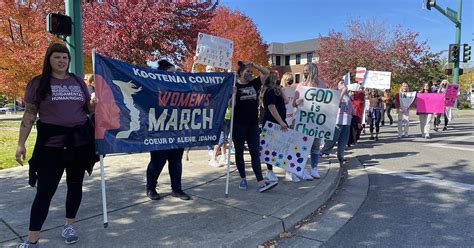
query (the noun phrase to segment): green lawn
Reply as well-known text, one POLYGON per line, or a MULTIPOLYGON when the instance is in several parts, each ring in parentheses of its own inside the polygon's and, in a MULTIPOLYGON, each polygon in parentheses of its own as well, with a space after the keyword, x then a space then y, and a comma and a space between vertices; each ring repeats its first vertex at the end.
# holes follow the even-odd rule
MULTIPOLYGON (((2 147, 0 150, 0 169, 8 168, 18 166, 20 165, 15 161, 15 152, 16 152, 19 133, 19 129, 15 130, 2 130, 1 127, 11 127, 16 128, 20 126, 20 121, 0 121, 0 147, 2 147)), ((36 141, 36 132, 32 131, 30 134, 26 143, 27 155, 27 161, 31 157, 35 141, 36 141)))

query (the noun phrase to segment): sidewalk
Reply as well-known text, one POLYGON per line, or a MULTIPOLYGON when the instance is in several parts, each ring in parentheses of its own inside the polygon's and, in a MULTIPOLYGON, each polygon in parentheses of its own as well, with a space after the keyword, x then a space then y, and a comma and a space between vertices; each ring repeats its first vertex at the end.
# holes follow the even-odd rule
MULTIPOLYGON (((247 178, 249 182, 249 190, 243 191, 238 189, 239 177, 234 165, 230 180, 229 197, 225 199, 225 167, 215 168, 207 165, 208 153, 203 150, 192 150, 189 155, 190 161, 183 161, 183 189, 194 198, 190 201, 183 201, 169 196, 170 190, 169 176, 165 167, 159 181, 159 193, 167 195, 158 201, 150 201, 145 195, 145 172, 149 157, 148 153, 105 157, 105 163, 109 227, 104 229, 102 223, 102 210, 99 167, 97 163, 92 177, 86 176, 84 183, 84 191, 82 204, 78 214, 77 228, 80 239, 75 247, 254 247, 291 227, 325 203, 336 189, 341 173, 337 164, 329 164, 323 159, 320 168, 322 179, 297 183, 284 181, 284 171, 278 168, 274 169, 281 182, 273 190, 263 193, 257 192, 255 177, 247 164, 247 178)), ((36 190, 27 185, 27 167, 18 167, 0 171, 0 246, 12 247, 23 239, 27 233, 30 207, 36 190)), ((44 247, 67 247, 59 234, 63 223, 65 193, 66 189, 64 178, 51 204, 49 215, 44 225, 40 243, 44 247)), ((263 163, 261 169, 266 170, 263 163)))

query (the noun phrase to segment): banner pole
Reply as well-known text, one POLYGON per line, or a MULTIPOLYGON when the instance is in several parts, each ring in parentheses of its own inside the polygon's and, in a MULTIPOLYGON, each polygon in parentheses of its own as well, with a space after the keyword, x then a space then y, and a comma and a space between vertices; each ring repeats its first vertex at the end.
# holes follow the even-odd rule
POLYGON ((101 180, 102 196, 103 214, 103 224, 104 228, 107 228, 108 226, 107 206, 106 201, 106 194, 105 179, 104 166, 104 162, 103 155, 100 155, 100 168, 101 180))
POLYGON ((229 139, 229 144, 232 142, 232 144, 228 146, 227 157, 227 166, 226 179, 225 194, 225 198, 229 197, 228 196, 228 194, 230 175, 230 159, 231 153, 230 151, 233 146, 233 144, 232 140, 233 136, 234 113, 234 110, 236 98, 236 93, 235 95, 234 90, 236 83, 236 74, 234 71, 234 81, 232 91, 232 96, 231 115, 231 119, 229 139))

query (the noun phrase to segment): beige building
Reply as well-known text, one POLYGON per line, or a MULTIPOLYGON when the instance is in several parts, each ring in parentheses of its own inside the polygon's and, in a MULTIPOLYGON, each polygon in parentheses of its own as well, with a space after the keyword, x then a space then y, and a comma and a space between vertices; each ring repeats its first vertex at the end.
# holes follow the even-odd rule
POLYGON ((269 44, 267 51, 269 58, 269 63, 273 69, 278 71, 281 75, 286 72, 291 72, 294 76, 296 84, 302 80, 303 70, 304 65, 308 62, 312 62, 317 63, 318 59, 315 52, 319 47, 318 39, 311 39, 307 40, 293 42, 283 43, 274 42, 269 44))

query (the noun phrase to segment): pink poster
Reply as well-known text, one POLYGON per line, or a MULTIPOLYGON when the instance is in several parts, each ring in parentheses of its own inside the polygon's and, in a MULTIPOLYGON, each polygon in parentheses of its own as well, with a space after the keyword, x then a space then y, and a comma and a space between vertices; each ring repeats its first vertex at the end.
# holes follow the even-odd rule
POLYGON ((445 106, 448 107, 454 107, 457 97, 458 93, 459 85, 453 84, 449 84, 447 87, 445 94, 445 106))
POLYGON ((445 111, 445 99, 444 94, 430 93, 419 93, 416 95, 417 113, 431 113, 429 114, 438 113, 444 113, 445 111))

